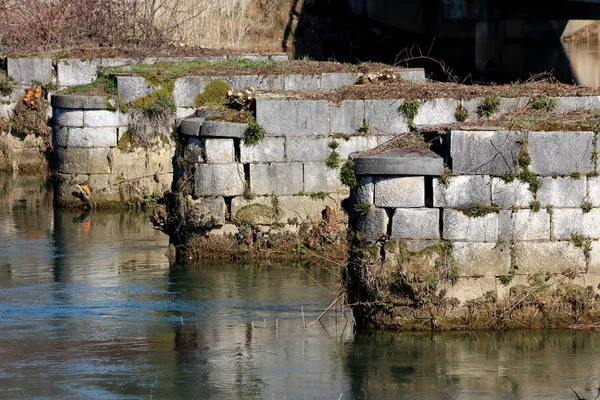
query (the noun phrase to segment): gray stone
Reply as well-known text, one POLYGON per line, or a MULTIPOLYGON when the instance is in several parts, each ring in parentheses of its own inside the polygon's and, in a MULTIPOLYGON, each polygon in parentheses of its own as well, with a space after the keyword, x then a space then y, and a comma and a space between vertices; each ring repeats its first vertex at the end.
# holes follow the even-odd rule
POLYGON ((500 98, 499 101, 500 102, 499 107, 499 113, 502 114, 509 112, 517 111, 523 109, 528 103, 530 99, 529 97, 518 97, 516 98, 500 98))
POLYGON ((490 175, 502 175, 507 172, 516 170, 517 159, 523 134, 519 132, 471 131, 452 131, 450 135, 450 152, 452 160, 452 169, 454 174, 478 174, 482 173, 490 175))
POLYGON ((325 90, 330 89, 335 89, 340 87, 353 85, 362 74, 360 73, 321 73, 321 81, 320 88, 325 90))
POLYGON ((368 135, 366 136, 356 136, 352 137, 347 140, 341 139, 334 139, 339 145, 337 151, 339 154, 340 160, 344 161, 348 159, 349 155, 355 152, 360 152, 370 150, 377 147, 377 140, 375 136, 368 135))
POLYGON ((175 81, 173 92, 173 97, 177 107, 190 107, 194 106, 195 97, 199 94, 203 92, 206 86, 212 79, 211 77, 203 76, 186 76, 180 78, 175 81))
POLYGON ((200 131, 200 135, 204 137, 213 137, 236 138, 244 138, 246 133, 248 129, 248 124, 240 123, 236 123, 216 121, 209 121, 205 120, 202 124, 200 131))
POLYGON ((542 185, 537 194, 537 199, 541 204, 542 206, 549 205, 556 207, 580 207, 584 201, 586 194, 586 176, 579 179, 556 177, 558 178, 546 177, 541 179, 542 185))
POLYGON ((67 95, 52 95, 51 100, 51 106, 54 108, 71 109, 94 110, 94 109, 101 110, 107 109, 107 101, 106 97, 102 96, 67 95))
POLYGON ((130 59, 124 58, 104 58, 99 60, 101 61, 100 62, 103 67, 114 67, 126 65, 136 63, 137 63, 141 60, 130 59))
POLYGON ((489 176, 455 176, 450 177, 448 187, 439 180, 434 180, 433 184, 434 200, 434 207, 462 207, 471 206, 478 204, 489 206, 491 205, 491 181, 489 176))
POLYGON ((105 110, 87 110, 83 112, 84 116, 84 126, 89 127, 115 127, 121 125, 119 112, 115 111, 105 110))
POLYGON ((373 208, 367 213, 362 215, 358 215, 356 225, 357 232, 366 238, 377 239, 384 235, 387 235, 387 230, 389 219, 386 210, 378 208, 373 208))
POLYGON ((363 124, 365 116, 365 104, 364 100, 344 100, 339 104, 329 103, 330 127, 330 133, 356 134, 358 130, 363 124))
POLYGON ((587 180, 588 191, 587 200, 592 203, 594 207, 600 206, 600 177, 588 177, 587 180))
POLYGON ((550 216, 544 209, 537 212, 529 210, 520 210, 516 211, 502 210, 499 214, 499 230, 500 234, 504 239, 521 241, 534 240, 550 240, 550 216))
POLYGON ((233 139, 215 139, 211 138, 204 141, 205 153, 207 162, 213 164, 221 164, 225 163, 227 164, 235 162, 235 155, 234 144, 233 139))
POLYGON ((492 203, 504 209, 511 209, 513 206, 518 207, 529 207, 530 204, 534 199, 533 195, 529 189, 529 185, 523 183, 516 179, 509 183, 499 178, 492 178, 492 203))
POLYGON ((259 197, 252 199, 246 199, 242 197, 236 197, 232 199, 231 208, 231 216, 234 221, 241 224, 249 224, 270 225, 275 222, 274 201, 275 197, 259 197))
POLYGON ((469 217, 460 211, 449 209, 443 209, 443 239, 448 240, 468 241, 477 242, 496 242, 498 238, 498 214, 491 213, 481 217, 469 217))
POLYGON ((453 257, 460 276, 489 276, 506 275, 510 270, 511 256, 509 247, 500 247, 493 243, 480 243, 458 242, 453 244, 452 257, 453 257))
MULTIPOLYGON (((591 246, 588 269, 587 272, 595 275, 593 287, 594 286, 596 293, 600 287, 600 275, 597 274, 600 273, 600 241, 592 241, 591 246)), ((586 282, 586 286, 587 285, 591 284, 586 282)))
POLYGON ((191 118, 185 119, 180 122, 180 133, 186 136, 199 136, 201 127, 204 121, 204 118, 200 118, 196 117, 197 118, 191 118))
POLYGON ((146 165, 147 170, 149 175, 167 173, 173 173, 173 159, 175 151, 175 147, 174 144, 168 145, 160 145, 154 146, 148 150, 148 155, 146 165))
POLYGON ((355 168, 356 175, 412 175, 441 176, 444 171, 444 166, 443 159, 438 155, 432 152, 422 153, 398 151, 391 152, 354 158, 355 168))
POLYGON ((574 97, 564 96, 555 98, 557 101, 557 106, 555 111, 560 113, 565 112, 581 110, 594 110, 600 108, 600 96, 584 96, 574 97))
POLYGON ((103 127, 101 128, 68 128, 68 141, 66 146, 71 147, 115 147, 117 144, 117 129, 113 127, 103 127))
POLYGON ((425 207, 425 189, 424 176, 416 177, 384 177, 378 178, 375 182, 374 203, 377 207, 400 208, 425 207))
POLYGON ((394 239, 440 239, 440 213, 439 209, 409 209, 399 208, 395 210, 392 220, 392 228, 391 237, 394 239))
POLYGON ((200 139, 196 137, 190 137, 187 142, 186 146, 184 148, 184 159, 189 163, 193 164, 206 162, 205 152, 204 149, 204 145, 200 139))
POLYGON ((479 105, 480 105, 483 100, 483 98, 472 98, 474 99, 465 100, 461 100, 461 104, 467 111, 468 116, 465 122, 469 122, 477 120, 478 118, 477 110, 479 105))
POLYGON ((528 136, 528 149, 532 159, 531 170, 538 175, 569 175, 573 173, 577 173, 586 174, 594 171, 594 167, 592 155, 594 150, 593 143, 594 132, 531 132, 528 136))
POLYGON ((58 147, 53 153, 55 161, 55 170, 62 173, 71 174, 110 173, 110 169, 108 159, 109 148, 77 148, 67 149, 58 147))
POLYGON ((329 144, 333 139, 325 138, 295 137, 286 137, 286 152, 288 161, 325 161, 331 152, 329 144))
POLYGON ((320 89, 321 85, 321 75, 315 75, 293 74, 289 74, 284 76, 284 90, 292 90, 317 89, 320 89))
POLYGON ((412 82, 426 82, 425 71, 423 68, 400 68, 394 70, 396 74, 401 78, 407 81, 412 82))
POLYGON ((285 139, 276 137, 265 137, 258 144, 252 145, 247 145, 243 143, 240 146, 241 163, 260 162, 283 162, 285 159, 285 139))
POLYGON ((97 77, 97 70, 100 65, 100 61, 96 60, 62 59, 57 62, 57 80, 59 85, 62 86, 83 85, 92 83, 97 77))
POLYGON ((291 195, 299 193, 303 190, 303 168, 302 163, 272 163, 268 164, 250 164, 250 185, 252 194, 265 195, 269 194, 280 195, 291 195))
POLYGON ((140 148, 134 148, 130 151, 124 152, 117 148, 112 148, 108 154, 108 157, 111 174, 120 179, 125 180, 147 176, 148 172, 146 166, 147 150, 140 148))
POLYGON ((582 249, 576 247, 570 242, 545 242, 541 243, 531 242, 525 243, 517 243, 515 246, 516 263, 519 267, 518 273, 534 274, 537 273, 561 273, 570 270, 583 271, 586 265, 585 256, 582 249))
POLYGON ((199 164, 195 166, 194 183, 194 187, 198 194, 210 196, 236 196, 244 194, 245 184, 245 176, 242 164, 231 164, 199 164))
POLYGON ((376 138, 377 142, 377 146, 379 146, 390 141, 390 140, 394 139, 395 136, 391 136, 383 135, 385 136, 378 135, 377 136, 373 136, 376 138))
POLYGON ((442 286, 446 291, 446 298, 454 298, 458 300, 460 304, 464 304, 469 301, 484 298, 488 293, 497 294, 496 283, 496 279, 493 277, 480 277, 463 277, 454 285, 447 283, 442 286))
POLYGON ((7 75, 13 79, 17 84, 29 84, 33 81, 37 81, 43 83, 51 83, 53 70, 52 59, 48 58, 33 58, 28 57, 24 58, 7 58, 6 62, 7 70, 7 75))
POLYGON ((340 180, 340 172, 338 168, 329 168, 325 163, 311 162, 306 162, 304 165, 304 190, 309 193, 315 193, 324 191, 329 192, 346 193, 348 192, 347 188, 343 186, 340 180))
POLYGON ((225 224, 226 210, 226 206, 223 197, 214 197, 194 199, 190 196, 188 196, 184 215, 186 229, 194 231, 200 231, 222 226, 225 224))
POLYGON ((553 215, 553 229, 555 238, 559 240, 570 240, 574 235, 578 234, 587 238, 600 239, 600 209, 595 208, 585 214, 581 208, 574 208, 572 209, 555 209, 553 215))
POLYGON ((53 108, 53 124, 56 128, 56 126, 72 127, 83 127, 83 116, 84 112, 79 110, 65 109, 53 108))
POLYGON ((137 99, 148 95, 158 89, 147 82, 144 77, 134 76, 117 76, 117 83, 118 95, 126 102, 131 102, 137 99))
POLYGON ((356 189, 356 200, 357 204, 374 205, 374 188, 373 177, 369 176, 361 176, 358 180, 358 186, 356 189))
POLYGON ((291 224, 306 224, 317 225, 322 219, 323 211, 328 207, 334 211, 337 215, 339 220, 344 219, 344 214, 341 210, 341 197, 332 193, 324 199, 318 199, 305 196, 279 196, 277 203, 277 222, 291 224))
POLYGON ((324 100, 256 100, 256 120, 258 124, 262 126, 268 135, 281 136, 298 136, 325 135, 329 133, 329 109, 328 102, 324 100))
POLYGON ((401 100, 365 100, 365 121, 372 133, 377 134, 396 134, 409 132, 409 129, 406 118, 398 109, 403 101, 401 100))
POLYGON ((177 120, 182 120, 189 117, 194 116, 196 112, 196 109, 192 107, 187 107, 185 108, 181 107, 177 107, 176 109, 175 116, 177 120))
POLYGON ((456 109, 460 103, 460 100, 445 98, 439 98, 437 99, 428 100, 422 103, 414 120, 415 126, 427 125, 448 124, 456 122, 455 115, 456 109))

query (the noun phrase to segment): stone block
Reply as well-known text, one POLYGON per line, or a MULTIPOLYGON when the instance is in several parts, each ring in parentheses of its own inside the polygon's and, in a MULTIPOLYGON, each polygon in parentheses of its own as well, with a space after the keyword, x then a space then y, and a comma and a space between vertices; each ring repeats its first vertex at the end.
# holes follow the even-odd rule
POLYGON ((362 74, 360 73, 321 73, 321 80, 320 89, 324 89, 324 90, 340 88, 340 87, 353 85, 362 74))
POLYGON ((461 277, 454 285, 447 283, 442 286, 446 291, 446 298, 456 298, 462 305, 468 301, 483 298, 490 292, 496 295, 496 281, 494 277, 461 277))
POLYGON ((600 177, 587 177, 587 196, 586 200, 592 203, 594 207, 600 207, 600 177))
POLYGON ((235 155, 234 144, 233 139, 217 139, 212 138, 208 139, 205 139, 204 143, 206 159, 206 162, 213 164, 231 163, 235 162, 235 155))
POLYGON ((344 214, 341 210, 341 196, 332 194, 323 199, 312 198, 308 196, 279 196, 277 199, 277 222, 289 224, 318 224, 322 219, 322 215, 324 210, 329 206, 337 215, 339 220, 344 219, 344 214))
POLYGON ((370 150, 377 147, 377 140, 375 136, 367 135, 369 136, 358 136, 352 137, 347 140, 341 139, 336 139, 336 141, 339 145, 337 151, 339 154, 340 160, 344 161, 347 160, 350 154, 356 152, 360 152, 370 150))
POLYGON ((443 209, 443 239, 448 240, 479 242, 496 242, 498 238, 498 234, 499 218, 497 213, 491 213, 481 217, 469 217, 462 212, 457 210, 447 209, 443 209))
POLYGON ((530 97, 518 97, 516 98, 499 98, 499 113, 502 114, 509 112, 517 111, 523 109, 529 103, 530 97))
POLYGON ((395 73, 401 78, 407 81, 412 82, 426 82, 425 71, 423 68, 398 68, 400 69, 395 69, 395 73))
POLYGON ((291 195, 299 193, 303 190, 303 168, 302 163, 271 163, 267 164, 250 164, 250 181, 251 193, 259 195, 265 195, 269 194, 280 195, 291 195))
POLYGON ((384 153, 366 156, 356 157, 353 159, 355 164, 355 173, 358 175, 409 175, 442 176, 444 169, 444 165, 442 157, 432 152, 422 153, 398 151, 384 153))
POLYGON ((309 193, 315 193, 324 191, 329 192, 345 193, 348 191, 346 187, 341 184, 340 177, 340 172, 338 168, 329 168, 325 163, 313 162, 306 162, 304 165, 304 190, 309 193))
POLYGON ((105 110, 86 110, 83 117, 84 119, 84 127, 115 127, 121 125, 119 112, 115 111, 105 110))
POLYGON ((114 176, 120 179, 129 179, 146 176, 148 175, 146 164, 147 150, 140 148, 133 148, 132 151, 124 152, 117 148, 112 148, 108 154, 108 158, 111 172, 114 176))
POLYGON ((492 178, 492 203, 503 209, 510 209, 514 206, 519 207, 529 207, 530 203, 534 200, 533 194, 529 189, 529 185, 521 182, 516 179, 512 182, 508 183, 499 178, 492 178))
POLYGON ((257 100, 256 105, 256 119, 258 124, 262 126, 268 135, 281 136, 300 136, 325 135, 329 133, 329 106, 327 101, 323 100, 257 100))
POLYGON ((56 128, 57 126, 64 127, 83 127, 83 119, 84 111, 78 110, 67 109, 53 108, 53 124, 56 128))
POLYGON ((422 103, 414 120, 414 124, 417 126, 424 125, 428 125, 447 124, 456 122, 455 115, 456 109, 460 103, 459 100, 447 98, 439 98, 437 99, 428 100, 422 103))
POLYGON ((400 208, 425 207, 425 189, 424 176, 416 177, 384 177, 378 178, 375 182, 374 203, 377 207, 400 208))
POLYGON ((391 238, 396 239, 440 239, 440 213, 439 209, 411 209, 399 208, 395 210, 392 219, 392 227, 391 238))
POLYGON ((202 124, 200 131, 200 135, 204 137, 212 137, 235 138, 244 138, 247 130, 248 130, 248 124, 242 123, 236 123, 216 121, 205 120, 202 124))
POLYGON ((194 183, 194 189, 202 195, 213 196, 238 196, 244 194, 245 184, 245 178, 243 166, 244 165, 234 163, 230 164, 199 164, 195 166, 194 183))
POLYGON ((268 225, 275 223, 275 213, 273 205, 275 197, 259 197, 252 199, 246 199, 242 197, 236 197, 232 199, 231 208, 231 218, 238 223, 268 225))
POLYGON ((149 149, 148 152, 146 167, 147 169, 148 175, 162 174, 167 173, 173 173, 173 159, 175 152, 175 146, 164 145, 162 146, 155 146, 149 149))
POLYGON ((320 161, 324 162, 327 158, 331 151, 328 144, 333 140, 328 138, 293 137, 286 137, 286 155, 288 161, 320 161))
POLYGON ((530 210, 519 210, 514 212, 509 210, 502 210, 499 214, 499 232, 503 239, 520 241, 535 240, 550 240, 550 216, 544 209, 537 212, 530 210))
POLYGON ((581 110, 594 110, 600 108, 600 97, 596 96, 587 96, 573 97, 565 96, 563 97, 557 97, 557 106, 555 110, 557 112, 565 112, 581 110))
POLYGON ((394 136, 389 136, 385 135, 383 136, 379 135, 377 136, 373 136, 376 138, 377 142, 377 146, 379 146, 385 143, 390 141, 390 140, 394 139, 394 136))
POLYGON ((600 241, 592 241, 588 268, 587 272, 594 274, 597 278, 597 282, 594 286, 597 290, 598 286, 596 285, 600 284, 600 241))
POLYGON ((537 194, 537 199, 541 204, 543 206, 550 205, 554 207, 571 207, 576 208, 581 206, 585 199, 586 195, 586 176, 579 179, 556 177, 558 178, 545 177, 541 179, 542 185, 537 194))
POLYGON ((570 240, 574 235, 579 234, 587 238, 600 239, 600 209, 595 208, 585 214, 581 208, 574 208, 572 209, 555 209, 553 215, 553 225, 555 238, 559 240, 570 240))
POLYGON ((277 137, 265 137, 258 143, 254 145, 247 145, 243 143, 240 146, 241 163, 262 162, 283 162, 285 159, 285 139, 277 137))
POLYGON ((7 75, 13 79, 17 84, 29 84, 33 81, 37 81, 43 83, 51 83, 53 72, 52 59, 48 58, 32 58, 28 57, 24 58, 9 58, 6 59, 7 75))
POLYGON ((190 137, 187 141, 187 143, 184 148, 183 156, 186 161, 191 164, 202 163, 206 162, 204 144, 199 138, 195 137, 190 137))
POLYGON ((71 95, 52 95, 50 101, 52 107, 55 108, 67 109, 90 110, 94 109, 101 110, 107 109, 107 101, 106 97, 102 96, 71 95))
POLYGON ((53 146, 66 147, 68 144, 68 138, 69 128, 67 127, 62 127, 59 125, 54 125, 52 128, 52 140, 53 146))
POLYGON ((584 271, 586 264, 583 249, 577 248, 570 242, 544 242, 540 243, 532 242, 517 243, 514 248, 516 259, 516 263, 519 267, 518 272, 526 274, 545 273, 560 273, 569 270, 584 271))
POLYGON ((402 100, 365 100, 365 120, 373 134, 396 134, 409 132, 409 129, 406 118, 398 109, 402 103, 402 100))
POLYGON ((291 90, 320 89, 321 85, 321 75, 290 74, 284 76, 284 90, 291 90))
POLYGON ((460 276, 490 276, 505 275, 510 271, 511 257, 509 246, 497 246, 493 243, 484 243, 456 242, 451 253, 460 276))
POLYGON ((593 142, 594 132, 531 132, 528 136, 528 147, 529 153, 532 158, 531 170, 538 175, 569 175, 573 173, 577 173, 586 174, 594 171, 594 166, 592 157, 594 149, 593 142))
POLYGON ((83 85, 92 83, 97 77, 97 70, 100 65, 100 61, 97 60, 62 59, 57 62, 57 81, 59 86, 83 85))
POLYGON ((220 227, 224 225, 226 220, 226 205, 223 197, 213 197, 193 199, 190 195, 187 198, 187 204, 185 212, 186 228, 194 231, 202 231, 216 227, 220 227))
POLYGON ((502 175, 507 172, 516 170, 518 153, 521 145, 519 143, 523 137, 522 133, 518 132, 474 131, 452 131, 450 137, 450 152, 452 160, 452 170, 454 174, 475 174, 502 175))
POLYGON ((186 136, 199 136, 201 127, 204 121, 204 118, 190 118, 180 121, 180 133, 186 136))
POLYGON ((126 102, 131 102, 137 99, 148 95, 153 92, 157 89, 148 83, 143 77, 135 76, 117 76, 117 83, 118 95, 126 102))
POLYGON ((110 168, 108 158, 109 148, 58 148, 54 150, 55 170, 60 173, 73 174, 110 173, 110 168))
POLYGON ((330 128, 330 133, 356 134, 358 130, 363 124, 365 116, 365 104, 364 100, 343 100, 340 104, 330 103, 329 106, 330 128))
POLYGON ((369 176, 362 176, 358 178, 358 186, 356 189, 356 200, 357 204, 361 204, 374 205, 374 186, 373 177, 369 176))
POLYGON ((177 120, 181 120, 195 115, 196 111, 196 108, 192 107, 177 107, 176 109, 175 116, 177 120))
POLYGON ((478 107, 484 99, 482 98, 474 98, 472 99, 467 100, 463 100, 462 99, 461 104, 467 111, 468 116, 465 122, 470 122, 478 119, 478 116, 477 111, 478 107))
POLYGON ((372 208, 369 212, 363 215, 357 215, 356 228, 358 233, 366 238, 377 239, 384 235, 387 235, 387 230, 389 219, 386 210, 379 208, 372 208))
POLYGON ((101 128, 68 128, 68 138, 66 146, 71 147, 115 147, 117 144, 117 129, 113 127, 103 127, 101 128))
POLYGON ((491 205, 491 180, 489 176, 455 176, 450 177, 448 186, 438 180, 433 180, 434 203, 434 207, 448 207, 452 208, 472 206, 478 204, 489 206, 491 205))
POLYGON ((177 107, 190 107, 194 106, 195 97, 199 94, 203 92, 206 86, 213 78, 205 76, 186 76, 180 78, 175 81, 173 92, 173 97, 177 107))

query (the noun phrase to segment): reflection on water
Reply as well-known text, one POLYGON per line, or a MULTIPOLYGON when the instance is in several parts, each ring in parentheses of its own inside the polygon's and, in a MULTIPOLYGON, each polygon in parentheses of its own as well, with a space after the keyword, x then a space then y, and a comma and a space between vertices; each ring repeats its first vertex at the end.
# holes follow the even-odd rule
POLYGON ((346 399, 571 399, 571 386, 583 397, 593 398, 600 383, 597 362, 600 352, 600 335, 588 332, 451 333, 432 337, 419 334, 352 334, 342 315, 328 315, 324 322, 302 330, 302 306, 308 320, 314 320, 328 304, 337 278, 331 271, 315 268, 306 270, 292 266, 206 264, 189 267, 170 265, 164 255, 167 242, 165 235, 151 229, 144 214, 83 212, 53 210, 45 179, 26 177, 0 179, 0 398, 82 398, 273 399, 346 399), (277 318, 279 330, 271 328, 277 318))

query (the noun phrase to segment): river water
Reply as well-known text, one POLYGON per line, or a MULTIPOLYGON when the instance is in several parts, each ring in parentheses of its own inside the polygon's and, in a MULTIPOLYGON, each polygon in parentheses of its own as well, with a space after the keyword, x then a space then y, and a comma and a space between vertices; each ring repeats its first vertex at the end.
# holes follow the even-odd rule
POLYGON ((144 213, 118 212, 107 213, 53 210, 49 185, 44 177, 0 176, 0 399, 340 399, 445 399, 573 399, 572 387, 582 398, 594 399, 600 386, 600 334, 583 331, 536 331, 427 334, 354 333, 342 312, 328 313, 322 321, 302 330, 302 307, 306 323, 314 320, 329 304, 337 284, 336 270, 291 264, 283 265, 206 263, 190 266, 170 265, 166 257, 167 237, 151 228, 144 213))

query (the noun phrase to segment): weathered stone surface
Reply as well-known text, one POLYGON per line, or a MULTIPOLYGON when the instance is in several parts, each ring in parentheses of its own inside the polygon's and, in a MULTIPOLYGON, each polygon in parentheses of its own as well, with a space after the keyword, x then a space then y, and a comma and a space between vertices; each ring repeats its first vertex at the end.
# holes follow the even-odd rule
POLYGON ((492 203, 504 209, 510 209, 514 206, 519 207, 529 207, 530 204, 534 199, 533 195, 529 189, 529 185, 521 182, 516 179, 512 182, 508 183, 499 178, 492 178, 492 203))
POLYGON ((71 174, 110 173, 110 169, 108 159, 109 148, 76 148, 72 149, 58 148, 54 150, 55 170, 62 173, 71 174))
POLYGON ((203 92, 206 86, 212 79, 211 77, 203 76, 187 76, 179 78, 175 82, 173 92, 173 97, 177 107, 193 107, 195 98, 198 94, 203 92))
POLYGON ((339 153, 340 160, 344 161, 347 160, 350 154, 356 152, 360 152, 370 150, 377 146, 377 141, 375 136, 358 136, 352 137, 347 140, 341 139, 335 139, 339 146, 336 151, 339 153))
POLYGON ((248 128, 248 124, 240 123, 236 123, 216 121, 209 121, 205 120, 202 124, 200 131, 200 135, 206 137, 240 138, 244 137, 248 128))
POLYGON ((592 203, 594 207, 600 206, 600 177, 588 177, 587 180, 587 190, 588 188, 586 200, 592 203))
POLYGON ((57 62, 57 81, 60 86, 67 86, 89 84, 93 82, 97 77, 97 70, 100 65, 100 60, 94 60, 64 59, 57 62))
POLYGON ((361 75, 361 73, 322 73, 321 76, 321 81, 320 88, 325 90, 339 88, 344 86, 353 85, 361 75))
POLYGON ((321 83, 321 75, 290 74, 284 76, 284 86, 285 90, 292 90, 315 89, 320 89, 321 83))
POLYGON ((355 168, 356 175, 425 175, 442 176, 444 169, 443 159, 433 152, 421 153, 398 151, 354 158, 355 168))
POLYGON ((578 173, 585 174, 593 172, 594 168, 592 156, 593 152, 593 132, 531 132, 528 136, 528 149, 532 159, 531 170, 538 175, 552 175, 556 174, 569 175, 573 173, 578 173))
POLYGON ((449 209, 443 209, 443 239, 448 240, 452 240, 478 242, 496 242, 498 238, 498 214, 492 213, 486 215, 482 217, 469 217, 460 211, 449 209))
POLYGON ((175 118, 179 121, 192 116, 195 115, 196 109, 193 107, 176 107, 175 118))
POLYGON ((240 149, 241 163, 260 162, 283 162, 285 159, 285 139, 277 137, 265 137, 257 145, 247 145, 241 142, 240 149))
POLYGON ((68 128, 68 138, 66 146, 73 147, 115 147, 117 144, 117 129, 113 127, 105 127, 103 128, 68 128))
POLYGON ((434 180, 433 184, 434 200, 434 207, 462 207, 471 206, 476 204, 491 205, 491 181, 489 176, 454 176, 450 177, 448 187, 438 180, 434 180))
POLYGON ((115 127, 120 125, 120 117, 118 111, 102 110, 87 110, 83 112, 84 124, 85 127, 115 127))
POLYGON ((195 166, 194 183, 194 187, 199 195, 235 196, 242 195, 245 187, 245 178, 242 164, 199 164, 195 166))
POLYGON ((108 157, 111 173, 119 179, 129 179, 148 175, 146 164, 147 150, 140 148, 134 148, 128 152, 124 152, 117 148, 112 148, 108 154, 108 157))
POLYGON ((325 161, 331 152, 329 144, 333 139, 325 138, 295 137, 286 137, 286 153, 288 161, 325 161))
POLYGON ((373 137, 375 137, 376 138, 377 142, 377 146, 378 146, 387 142, 388 142, 394 138, 396 136, 378 135, 373 137))
POLYGON ((180 122, 180 133, 187 136, 199 136, 201 127, 204 121, 204 118, 195 117, 197 118, 191 118, 185 119, 180 122))
POLYGON ((272 163, 268 164, 250 164, 250 181, 251 193, 259 195, 273 194, 278 195, 292 195, 301 192, 303 188, 303 170, 302 163, 272 163))
POLYGON ((507 172, 516 170, 517 161, 520 145, 523 135, 519 132, 472 131, 452 131, 450 137, 450 149, 452 160, 452 169, 454 174, 478 174, 482 173, 490 175, 502 175, 507 172))
POLYGON ((421 207, 425 207, 425 188, 424 177, 384 177, 378 178, 375 182, 375 191, 374 204, 378 207, 400 208, 421 207))
POLYGON ((556 207, 580 207, 584 201, 586 194, 586 176, 579 179, 556 177, 558 178, 546 177, 545 178, 541 178, 542 186, 537 195, 537 199, 541 204, 542 206, 549 205, 556 207))
POLYGON ((500 234, 504 239, 511 240, 525 241, 530 240, 550 240, 550 216, 544 209, 537 212, 529 210, 520 210, 516 211, 502 210, 499 214, 499 220, 500 234))
POLYGON ((53 108, 53 126, 76 127, 83 127, 83 118, 84 112, 80 110, 53 108))
POLYGON ((576 247, 570 242, 545 242, 543 243, 530 242, 526 243, 519 243, 515 244, 516 263, 519 267, 519 273, 535 274, 539 272, 544 273, 560 273, 567 270, 574 270, 581 271, 585 269, 585 257, 582 249, 576 247))
POLYGON ((135 76, 117 76, 117 84, 118 94, 123 100, 127 102, 131 102, 135 100, 144 96, 148 95, 157 89, 148 83, 143 77, 135 76))
POLYGON ((564 112, 580 110, 591 110, 600 108, 600 97, 596 96, 588 96, 574 97, 564 96, 555 98, 557 101, 557 106, 555 109, 556 112, 564 112))
POLYGON ((159 146, 155 146, 149 149, 148 150, 147 165, 146 167, 149 175, 168 173, 173 173, 173 159, 175 151, 175 144, 170 145, 166 145, 159 146))
POLYGON ((465 122, 470 122, 478 119, 477 109, 483 100, 483 98, 474 98, 472 99, 467 100, 463 100, 462 99, 461 104, 467 111, 467 118, 465 122))
MULTIPOLYGON (((593 275, 595 279, 591 279, 595 284, 593 285, 596 292, 598 291, 600 282, 600 241, 592 241, 591 246, 589 263, 587 272, 593 275)), ((591 283, 585 283, 588 285, 591 283)))
POLYGON ((402 100, 365 100, 365 121, 372 133, 379 134, 392 134, 405 133, 409 131, 406 118, 398 109, 402 103, 402 100))
POLYGON ((325 163, 311 162, 306 162, 304 165, 304 188, 307 193, 315 193, 324 191, 329 192, 346 193, 348 190, 341 183, 339 173, 340 175, 339 168, 329 168, 325 163))
POLYGON ((6 60, 7 74, 10 77, 17 83, 22 84, 28 84, 33 81, 37 81, 43 83, 51 83, 52 79, 52 74, 53 68, 52 63, 52 59, 48 58, 28 58, 9 58, 6 60))
POLYGON ((364 100, 345 100, 339 104, 330 103, 329 106, 330 128, 330 133, 356 134, 358 130, 363 124, 365 116, 365 104, 364 100))
POLYGON ((269 86, 269 80, 262 76, 256 75, 233 75, 235 76, 220 77, 220 79, 228 83, 233 90, 242 90, 247 88, 252 87, 258 90, 270 90, 274 89, 269 86))
POLYGON ((242 197, 237 197, 232 199, 231 208, 231 218, 238 223, 268 225, 273 224, 276 220, 273 205, 276 200, 272 197, 258 197, 254 199, 246 199, 242 197))
POLYGON ((184 148, 184 159, 189 163, 193 164, 198 163, 202 163, 206 162, 204 147, 204 143, 200 139, 196 137, 190 137, 187 142, 184 148))
POLYGON ((234 144, 233 139, 212 139, 206 139, 204 143, 205 149, 206 161, 209 163, 216 164, 231 163, 235 162, 235 157, 234 144))
POLYGON ((500 114, 517 111, 523 109, 528 103, 530 99, 529 97, 518 97, 516 98, 499 98, 499 112, 500 114))
POLYGON ((557 240, 570 240, 574 235, 578 234, 587 238, 600 239, 600 209, 595 208, 585 214, 581 208, 574 208, 572 209, 555 209, 553 215, 553 219, 554 235, 557 240))
POLYGON ((452 123, 456 122, 455 115, 457 106, 460 104, 460 100, 445 98, 439 98, 437 99, 428 100, 422 103, 414 120, 414 124, 418 126, 423 125, 431 125, 452 123))
POLYGON ((356 190, 356 200, 357 204, 361 204, 374 205, 374 188, 373 177, 369 176, 362 176, 358 178, 359 184, 356 190))
POLYGON ((444 284, 443 287, 446 291, 446 298, 456 298, 462 305, 468 301, 483 298, 489 293, 496 294, 496 282, 494 277, 476 277, 478 278, 461 277, 455 285, 448 284, 444 284))
POLYGON ((373 208, 366 214, 357 216, 356 229, 363 237, 367 238, 376 239, 387 234, 387 230, 389 219, 386 210, 378 208, 373 208))
POLYGON ((460 276, 489 276, 506 275, 510 270, 511 257, 509 246, 502 247, 492 243, 480 243, 458 242, 454 244, 452 252, 453 257, 460 276))
POLYGON ((407 81, 414 82, 426 82, 425 71, 423 68, 398 68, 400 69, 395 69, 395 73, 401 78, 407 81))
POLYGON ((394 239, 440 239, 440 211, 437 209, 409 209, 399 208, 395 210, 392 219, 392 228, 391 237, 394 239))
POLYGON ((342 197, 335 194, 331 194, 324 199, 312 198, 308 196, 279 196, 277 199, 277 222, 289 224, 318 224, 322 219, 322 215, 326 207, 330 207, 336 214, 339 220, 343 220, 345 217, 340 205, 342 197))
POLYGON ((52 140, 53 146, 57 146, 66 147, 68 144, 68 138, 69 128, 67 127, 62 127, 59 125, 54 125, 52 128, 52 140))
POLYGON ((185 214, 186 224, 186 229, 197 230, 201 230, 210 229, 214 227, 219 227, 225 224, 226 210, 226 206, 223 197, 214 197, 193 199, 189 195, 186 200, 188 201, 185 214))
POLYGON ((268 135, 281 136, 298 136, 325 135, 329 133, 329 106, 327 101, 323 100, 257 100, 256 105, 256 119, 258 124, 262 126, 268 135))
POLYGON ((54 108, 68 109, 97 110, 102 110, 107 109, 107 99, 103 96, 68 95, 53 95, 51 98, 51 106, 54 108))

